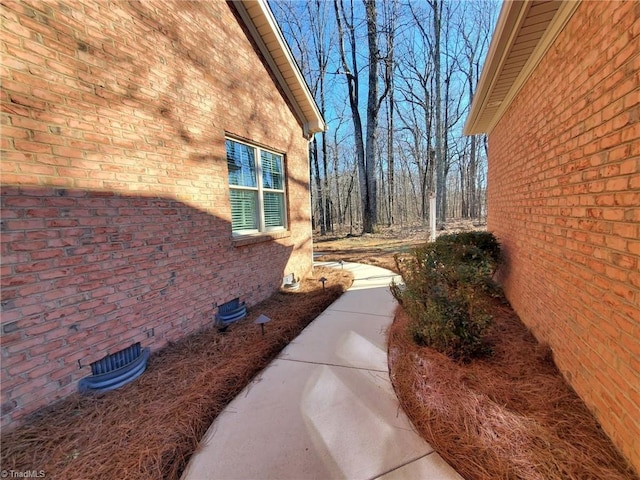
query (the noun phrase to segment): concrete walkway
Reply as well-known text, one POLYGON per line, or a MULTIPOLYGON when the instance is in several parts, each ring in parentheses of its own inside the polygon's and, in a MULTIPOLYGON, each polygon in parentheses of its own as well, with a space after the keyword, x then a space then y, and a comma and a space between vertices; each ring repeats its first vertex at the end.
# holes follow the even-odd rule
MULTIPOLYGON (((462 478, 416 433, 400 408, 388 375, 385 331, 392 321, 396 303, 388 287, 395 274, 385 269, 361 264, 345 263, 344 268, 352 271, 355 279, 352 287, 317 318, 220 414, 209 429, 183 475, 182 480, 224 480, 379 479, 398 479, 445 480, 462 478)), ((323 265, 341 267, 335 263, 319 263, 323 265)))

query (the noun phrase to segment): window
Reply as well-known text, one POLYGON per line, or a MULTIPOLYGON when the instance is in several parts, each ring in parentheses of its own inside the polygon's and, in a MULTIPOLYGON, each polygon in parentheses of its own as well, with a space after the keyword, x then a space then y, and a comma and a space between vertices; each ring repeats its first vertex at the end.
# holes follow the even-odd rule
POLYGON ((286 224, 283 156, 270 151, 233 140, 227 138, 226 146, 229 177, 232 229, 234 234, 245 234, 286 229, 286 224))

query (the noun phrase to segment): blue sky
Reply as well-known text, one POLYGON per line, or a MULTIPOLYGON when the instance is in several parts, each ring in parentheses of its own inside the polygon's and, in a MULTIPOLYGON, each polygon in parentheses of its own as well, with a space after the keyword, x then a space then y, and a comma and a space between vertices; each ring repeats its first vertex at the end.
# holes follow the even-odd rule
MULTIPOLYGON (((336 133, 348 145, 352 131, 347 93, 347 86, 337 46, 337 31, 333 1, 323 0, 318 5, 324 15, 309 15, 309 8, 316 8, 316 2, 281 0, 270 0, 270 5, 293 52, 311 88, 317 75, 317 67, 313 58, 308 57, 306 65, 302 52, 312 53, 314 46, 313 32, 320 18, 325 18, 326 24, 325 34, 323 38, 324 46, 332 52, 327 70, 325 89, 326 93, 326 105, 325 118, 329 127, 329 134, 332 139, 336 133)), ((450 82, 452 104, 463 110, 468 109, 469 101, 465 74, 458 70, 464 67, 463 45, 465 36, 473 39, 481 28, 488 36, 481 53, 480 66, 486 54, 491 35, 499 13, 501 1, 493 0, 445 1, 449 18, 443 23, 442 56, 442 74, 449 64, 454 70, 450 82)), ((397 88, 408 88, 409 82, 406 78, 411 71, 424 71, 434 68, 428 52, 428 45, 424 43, 420 28, 415 24, 414 15, 419 19, 424 31, 429 32, 431 28, 431 10, 427 1, 410 0, 397 2, 400 14, 396 16, 396 74, 399 79, 396 83, 397 88)), ((364 129, 366 121, 367 75, 368 55, 363 1, 354 0, 354 22, 357 32, 357 59, 360 72, 360 110, 364 129)), ((461 139, 466 112, 451 129, 451 135, 461 139)), ((379 24, 382 23, 383 11, 390 6, 390 2, 379 2, 378 7, 379 24)), ((384 108, 378 125, 384 125, 384 108)), ((407 108, 400 101, 397 109, 407 108)), ((396 92, 396 100, 400 100, 401 94, 396 92)), ((380 44, 381 51, 386 49, 385 44, 380 44)), ((349 56, 348 43, 344 42, 349 56)), ((351 4, 345 1, 347 7, 351 4)))

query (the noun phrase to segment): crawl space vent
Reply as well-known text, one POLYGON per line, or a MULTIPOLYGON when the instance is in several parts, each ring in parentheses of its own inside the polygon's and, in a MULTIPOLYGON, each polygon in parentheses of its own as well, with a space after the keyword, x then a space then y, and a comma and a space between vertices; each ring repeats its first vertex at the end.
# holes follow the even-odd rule
POLYGON ((218 311, 216 318, 218 322, 223 324, 228 324, 232 322, 240 320, 246 317, 247 313, 245 302, 240 302, 238 297, 228 302, 219 306, 218 311))
POLYGON ((129 347, 107 356, 98 361, 91 363, 91 367, 92 375, 81 379, 79 383, 79 390, 81 393, 94 392, 104 392, 113 390, 130 382, 137 378, 145 371, 150 352, 149 347, 142 349, 139 342, 129 347))

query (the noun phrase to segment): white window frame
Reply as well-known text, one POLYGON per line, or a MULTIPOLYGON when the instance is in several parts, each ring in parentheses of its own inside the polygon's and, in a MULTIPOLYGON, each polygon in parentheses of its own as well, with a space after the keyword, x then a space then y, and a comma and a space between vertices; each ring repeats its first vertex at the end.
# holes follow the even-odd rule
POLYGON ((257 207, 258 211, 254 214, 258 216, 258 229, 251 229, 233 230, 233 217, 231 220, 232 236, 241 236, 271 232, 284 231, 288 230, 287 199, 287 193, 286 189, 287 177, 285 160, 285 156, 283 153, 254 144, 232 137, 227 136, 225 139, 225 151, 227 151, 227 142, 232 142, 246 146, 253 150, 254 155, 256 178, 256 186, 252 187, 240 186, 231 184, 229 175, 227 183, 229 190, 248 191, 252 191, 257 192, 257 207), (282 172, 282 189, 275 189, 267 188, 263 185, 262 154, 263 151, 280 157, 282 172), (265 215, 264 196, 265 192, 272 192, 282 194, 283 199, 282 206, 282 214, 283 226, 266 226, 265 215))

